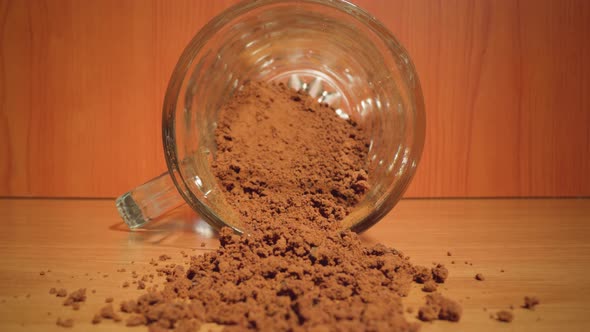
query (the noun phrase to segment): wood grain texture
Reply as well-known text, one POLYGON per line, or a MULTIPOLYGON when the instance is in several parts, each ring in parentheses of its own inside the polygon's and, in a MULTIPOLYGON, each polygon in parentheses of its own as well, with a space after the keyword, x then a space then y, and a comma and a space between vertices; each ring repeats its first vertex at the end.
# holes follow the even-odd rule
MULTIPOLYGON (((407 195, 423 197, 478 196, 590 196, 590 23, 590 2, 583 0, 479 0, 394 0, 357 0, 358 4, 373 14, 389 28, 409 51, 416 65, 424 91, 427 113, 427 137, 423 160, 407 195)), ((184 46, 206 21, 236 1, 158 0, 103 0, 99 1, 51 0, 10 1, 0 0, 0 196, 51 196, 114 197, 165 170, 160 137, 160 116, 164 92, 173 67, 184 46)))
MULTIPOLYGON (((437 322, 422 325, 421 331, 590 331, 590 318, 588 311, 590 252, 588 241, 590 234, 590 199, 478 200, 421 200, 402 200, 395 210, 362 236, 365 242, 380 243, 397 248, 412 257, 413 263, 428 266, 434 261, 445 263, 450 272, 449 279, 438 290, 463 304, 463 317, 459 323, 437 322), (490 313, 514 305, 515 320, 510 324, 499 323, 489 318, 490 313), (529 295, 539 296, 541 303, 534 311, 520 309, 524 297, 529 295), (482 283, 474 279, 475 273, 481 273, 487 278, 482 283)), ((115 304, 142 294, 135 287, 121 288, 122 282, 134 280, 131 276, 133 269, 141 275, 154 269, 148 262, 162 254, 173 256, 175 262, 183 261, 180 250, 196 255, 216 249, 218 242, 199 218, 190 212, 180 209, 144 230, 130 232, 119 218, 111 200, 5 200, 0 200, 0 218, 3 228, 0 237, 0 331, 64 331, 55 325, 56 317, 75 318, 75 331, 129 331, 123 325, 106 321, 96 327, 90 324, 93 314, 103 306, 105 297, 114 296, 115 304), (64 287, 70 291, 83 287, 88 288, 88 299, 78 313, 60 304, 63 300, 47 293, 51 287, 64 287), (42 271, 52 270, 43 276, 38 273, 42 271), (123 273, 116 271, 122 268, 127 270, 123 273)), ((423 302, 424 295, 415 284, 404 304, 416 310, 423 302)), ((408 320, 416 319, 407 314, 408 320)))

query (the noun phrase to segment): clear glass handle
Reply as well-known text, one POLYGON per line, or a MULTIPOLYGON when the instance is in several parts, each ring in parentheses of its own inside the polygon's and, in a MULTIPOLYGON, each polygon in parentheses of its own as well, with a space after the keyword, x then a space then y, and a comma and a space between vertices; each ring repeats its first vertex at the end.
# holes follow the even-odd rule
POLYGON ((153 179, 122 195, 116 199, 116 205, 120 215, 131 229, 135 229, 144 225, 150 221, 185 203, 184 200, 178 192, 168 172, 165 172, 158 177, 153 179))

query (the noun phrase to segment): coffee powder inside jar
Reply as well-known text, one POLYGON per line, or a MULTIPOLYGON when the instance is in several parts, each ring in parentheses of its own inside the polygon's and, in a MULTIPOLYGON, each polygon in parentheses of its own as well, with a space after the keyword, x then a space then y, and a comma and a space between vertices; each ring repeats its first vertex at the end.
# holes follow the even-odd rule
POLYGON ((320 228, 342 220, 361 199, 368 189, 368 159, 369 141, 365 136, 362 128, 352 121, 342 119, 326 104, 320 104, 313 98, 303 93, 291 90, 282 84, 277 85, 259 82, 249 82, 225 105, 220 114, 216 132, 217 154, 212 167, 229 204, 240 214, 242 222, 252 231, 265 224, 308 224, 320 228))

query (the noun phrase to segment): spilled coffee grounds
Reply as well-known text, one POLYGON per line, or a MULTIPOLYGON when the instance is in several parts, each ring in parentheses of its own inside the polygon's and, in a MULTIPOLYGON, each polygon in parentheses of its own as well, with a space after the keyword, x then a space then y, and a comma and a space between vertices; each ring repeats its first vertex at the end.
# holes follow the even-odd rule
MULTIPOLYGON (((220 248, 214 252, 192 257, 190 266, 172 265, 156 269, 168 277, 162 290, 150 289, 138 299, 122 302, 120 310, 131 315, 127 320, 128 326, 147 325, 152 329, 158 328, 193 331, 208 322, 224 326, 226 331, 256 330, 261 331, 417 331, 420 324, 408 322, 403 315, 402 297, 407 296, 412 282, 427 283, 427 291, 435 291, 434 283, 443 283, 449 273, 443 265, 437 265, 431 269, 413 266, 403 254, 382 245, 365 246, 354 232, 341 229, 339 222, 346 217, 369 189, 368 158, 368 141, 361 127, 352 121, 340 119, 333 109, 300 92, 292 91, 282 84, 249 82, 231 98, 221 111, 216 132, 217 154, 213 164, 213 170, 228 202, 238 213, 247 231, 240 237, 227 227, 220 231, 220 248)), ((420 311, 420 318, 458 321, 462 310, 456 302, 435 294, 420 311)), ((104 319, 118 319, 108 305, 99 316, 104 319)))

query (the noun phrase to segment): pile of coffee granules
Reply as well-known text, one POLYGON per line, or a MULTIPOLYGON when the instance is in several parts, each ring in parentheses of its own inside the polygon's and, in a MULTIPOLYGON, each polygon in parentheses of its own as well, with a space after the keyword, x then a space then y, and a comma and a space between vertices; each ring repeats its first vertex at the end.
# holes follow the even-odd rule
MULTIPOLYGON (((151 330, 172 329, 179 331, 194 331, 207 322, 222 325, 225 331, 418 331, 419 324, 406 321, 401 298, 407 295, 413 282, 425 284, 425 291, 436 292, 436 283, 443 283, 448 275, 447 269, 439 264, 432 268, 413 266, 402 253, 382 245, 365 246, 354 232, 341 229, 339 223, 362 198, 369 187, 367 165, 368 143, 361 127, 351 121, 340 119, 329 106, 320 104, 305 94, 289 90, 286 86, 251 81, 233 96, 221 111, 216 134, 218 148, 213 167, 216 176, 229 204, 237 211, 247 228, 241 237, 228 228, 220 229, 220 248, 213 252, 192 257, 188 268, 176 264, 156 269, 167 276, 167 282, 159 289, 149 287, 139 299, 121 302, 119 311, 130 315, 125 318, 128 326, 147 325, 151 330)), ((419 311, 418 318, 429 321, 436 319, 459 321, 463 309, 455 302, 434 292, 419 311)), ((121 319, 108 304, 97 317, 96 324, 102 319, 121 319)))

